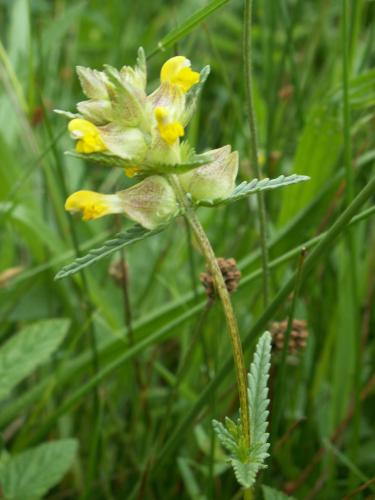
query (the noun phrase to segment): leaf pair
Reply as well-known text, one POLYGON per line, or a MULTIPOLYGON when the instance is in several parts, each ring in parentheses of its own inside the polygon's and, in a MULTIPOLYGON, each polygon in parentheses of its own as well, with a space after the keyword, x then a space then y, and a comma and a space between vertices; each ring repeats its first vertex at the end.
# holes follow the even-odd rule
POLYGON ((265 467, 265 460, 269 456, 268 451, 269 446, 267 429, 268 409, 268 384, 271 352, 271 336, 269 332, 265 332, 258 342, 248 377, 248 392, 250 423, 250 448, 245 441, 240 420, 236 424, 226 416, 225 425, 215 420, 213 422, 214 429, 222 445, 230 454, 230 461, 238 482, 245 488, 251 488, 255 482, 257 473, 265 467))

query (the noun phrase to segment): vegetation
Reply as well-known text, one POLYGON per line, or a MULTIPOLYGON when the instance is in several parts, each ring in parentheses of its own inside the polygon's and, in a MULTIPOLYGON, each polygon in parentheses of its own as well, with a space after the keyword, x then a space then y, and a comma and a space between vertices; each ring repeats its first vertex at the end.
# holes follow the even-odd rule
MULTIPOLYGON (((372 498, 375 493, 374 373, 375 289, 374 174, 375 30, 373 1, 277 0, 269 3, 246 0, 135 1, 1 0, 0 5, 1 31, 0 56, 1 93, 0 174, 0 409, 0 495, 9 500, 44 498, 129 499, 205 498, 304 499, 372 498), (146 53, 149 92, 158 87, 160 66, 177 53, 188 57, 201 79, 199 100, 184 137, 198 153, 228 145, 240 155, 236 189, 227 194, 192 200, 180 190, 178 181, 169 176, 180 210, 162 224, 135 225, 120 214, 87 222, 64 211, 65 199, 80 188, 111 194, 137 185, 137 177, 128 178, 107 154, 63 154, 74 146, 62 117, 52 113, 55 108, 73 111, 84 98, 74 68, 78 65, 93 68, 133 66, 141 45, 146 53)), ((185 147, 177 175, 199 166, 208 159, 185 147)), ((157 168, 157 175, 174 176, 169 163, 149 161, 143 168, 157 168)), ((105 69, 113 85, 117 85, 114 71, 105 69)))

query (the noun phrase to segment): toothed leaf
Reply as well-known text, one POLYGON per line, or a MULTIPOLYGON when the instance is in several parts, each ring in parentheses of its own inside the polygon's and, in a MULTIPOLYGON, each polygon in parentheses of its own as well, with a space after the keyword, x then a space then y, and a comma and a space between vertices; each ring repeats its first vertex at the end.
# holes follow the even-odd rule
POLYGON ((231 463, 237 480, 244 488, 250 488, 254 484, 258 470, 257 464, 251 463, 244 463, 236 459, 231 459, 231 463))
POLYGON ((251 448, 250 452, 252 459, 261 465, 268 456, 267 450, 269 449, 268 438, 269 434, 266 432, 268 423, 267 422, 269 412, 268 409, 269 402, 268 395, 268 384, 271 350, 271 336, 269 332, 265 332, 261 337, 258 342, 248 377, 248 392, 250 420, 250 430, 251 448))
POLYGON ((286 177, 282 175, 274 179, 270 179, 266 178, 261 180, 255 179, 249 182, 243 182, 237 186, 234 190, 228 197, 209 200, 197 200, 195 205, 210 207, 220 205, 225 205, 234 202, 261 191, 269 190, 290 185, 295 184, 309 180, 308 176, 294 174, 286 177))
POLYGON ((99 248, 93 249, 86 255, 78 258, 71 263, 65 266, 59 271, 55 277, 55 280, 61 279, 76 273, 103 258, 125 247, 144 239, 159 233, 165 229, 166 225, 160 226, 158 228, 151 230, 146 229, 141 226, 136 224, 125 232, 117 234, 114 238, 107 241, 99 248))
POLYGON ((221 422, 214 420, 212 422, 213 427, 218 438, 221 444, 225 449, 231 453, 235 453, 236 451, 237 445, 235 440, 231 434, 221 422))

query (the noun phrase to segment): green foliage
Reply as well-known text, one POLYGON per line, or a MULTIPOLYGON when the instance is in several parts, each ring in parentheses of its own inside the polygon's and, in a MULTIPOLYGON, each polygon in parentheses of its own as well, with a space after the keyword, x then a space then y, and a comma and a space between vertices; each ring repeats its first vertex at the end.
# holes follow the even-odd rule
MULTIPOLYGON (((57 440, 69 435, 79 440, 81 453, 77 456, 74 471, 44 497, 59 498, 185 498, 238 498, 240 488, 211 424, 212 417, 234 413, 234 367, 220 307, 208 305, 198 278, 205 265, 181 217, 170 230, 99 259, 80 280, 52 280, 61 267, 124 229, 121 217, 110 217, 86 223, 64 212, 64 199, 78 188, 110 193, 133 185, 120 168, 96 168, 114 160, 108 156, 90 164, 86 156, 78 160, 63 152, 72 146, 63 119, 51 112, 54 107, 72 110, 83 95, 74 71, 76 64, 101 69, 105 63, 117 68, 133 63, 142 44, 148 57, 149 89, 157 89, 161 64, 177 53, 190 58, 194 70, 210 65, 211 71, 185 135, 198 152, 228 144, 240 153, 239 183, 251 179, 249 140, 245 117, 242 41, 243 11, 241 2, 198 0, 178 2, 115 0, 111 2, 54 0, 0 1, 1 36, 0 51, 0 201, 0 351, 35 321, 69 317, 71 325, 64 341, 48 356, 7 391, 1 402, 0 421, 2 448, 1 463, 45 442, 50 435, 57 440), (124 256, 127 287, 111 278, 124 256), (196 437, 198 426, 206 435, 204 446, 196 437)), ((309 496, 319 482, 318 498, 371 497, 375 445, 373 392, 375 310, 373 306, 375 246, 373 162, 375 157, 374 114, 374 2, 348 2, 350 51, 344 52, 342 2, 282 2, 253 2, 252 50, 254 94, 259 144, 265 159, 261 175, 271 179, 300 173, 311 180, 265 194, 271 281, 269 305, 264 308, 261 290, 262 275, 256 195, 239 204, 221 204, 218 209, 197 211, 218 256, 235 258, 243 276, 233 299, 247 362, 258 338, 274 322, 288 318, 300 247, 307 246, 302 285, 296 301, 295 318, 307 320, 307 347, 286 357, 284 389, 280 395, 279 429, 271 439, 272 458, 258 478, 268 486, 253 489, 255 500, 288 484, 296 486, 291 496, 302 499, 309 496), (343 151, 350 131, 354 197, 361 192, 361 202, 349 203, 343 151), (350 124, 344 126, 343 111, 345 99, 342 72, 344 58, 349 69, 350 124), (354 242, 355 266, 350 256, 348 228, 354 242), (334 433, 339 432, 339 440, 331 445, 334 433)), ((24 341, 16 349, 33 359, 40 346, 24 341)), ((223 426, 230 446, 237 424, 226 421, 223 426)), ((6 369, 8 376, 29 362, 24 357, 6 369)), ((272 367, 274 388, 280 375, 277 352, 272 367)), ((249 476, 249 470, 237 466, 240 475, 249 476)), ((193 101, 196 85, 185 96, 193 101)))
POLYGON ((75 261, 65 266, 56 274, 55 279, 61 279, 76 273, 88 266, 113 253, 125 247, 149 237, 159 233, 165 229, 165 226, 161 226, 153 230, 148 230, 137 224, 136 224, 123 233, 119 233, 115 237, 108 240, 100 247, 89 251, 88 254, 82 257, 78 257, 75 261))
MULTIPOLYGON (((230 0, 212 0, 210 3, 196 12, 192 15, 187 18, 182 24, 173 30, 170 31, 163 39, 158 42, 158 50, 164 50, 169 47, 178 42, 181 38, 185 36, 189 33, 219 8, 227 3, 230 0)), ((157 51, 155 50, 153 54, 157 51)))
POLYGON ((6 398, 15 386, 34 371, 38 366, 48 361, 51 355, 59 346, 65 337, 68 331, 70 322, 66 319, 52 319, 37 322, 21 330, 0 347, 0 399, 6 398))
POLYGON ((225 205, 242 199, 252 194, 262 191, 274 189, 302 182, 308 181, 310 178, 306 176, 293 174, 294 175, 288 176, 282 175, 274 179, 270 179, 266 178, 261 180, 255 179, 249 182, 243 182, 236 187, 232 193, 227 198, 211 200, 203 200, 195 202, 199 206, 204 206, 211 207, 219 205, 225 205))
POLYGON ((250 448, 247 447, 242 429, 241 422, 235 423, 226 416, 225 426, 216 420, 213 421, 213 426, 220 443, 230 452, 230 460, 238 482, 245 488, 251 488, 255 482, 257 473, 265 466, 265 461, 269 455, 267 451, 269 447, 267 430, 268 408, 269 403, 267 382, 269 375, 271 351, 271 336, 269 332, 265 332, 258 341, 248 377, 248 393, 250 420, 250 448))
MULTIPOLYGON (((197 155, 193 149, 185 147, 183 152, 185 156, 183 161, 177 164, 159 163, 151 163, 143 161, 139 161, 137 165, 140 169, 139 175, 152 171, 153 174, 174 174, 183 173, 203 165, 209 162, 209 156, 206 154, 201 154, 197 155)), ((134 166, 134 160, 128 160, 115 156, 109 154, 99 153, 82 154, 74 151, 67 151, 66 154, 74 158, 77 158, 86 161, 95 163, 101 166, 123 168, 134 166)))
POLYGON ((72 465, 77 451, 77 441, 74 439, 62 439, 43 444, 2 460, 0 464, 0 483, 3 494, 3 498, 7 500, 33 500, 41 498, 54 486, 62 479, 72 465))
POLYGON ((267 429, 268 423, 267 421, 269 412, 268 409, 269 402, 268 395, 268 382, 270 366, 272 337, 269 332, 265 332, 260 338, 258 342, 248 377, 248 392, 250 416, 251 425, 250 428, 251 452, 253 455, 253 461, 259 463, 259 469, 269 455, 267 451, 269 447, 267 429))

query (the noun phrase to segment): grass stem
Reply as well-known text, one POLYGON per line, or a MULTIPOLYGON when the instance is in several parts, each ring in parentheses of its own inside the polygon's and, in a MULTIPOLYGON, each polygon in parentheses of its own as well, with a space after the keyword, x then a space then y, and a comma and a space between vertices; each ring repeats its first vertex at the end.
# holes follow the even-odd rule
MULTIPOLYGON (((253 100, 252 77, 252 48, 251 37, 252 7, 252 0, 245 0, 244 5, 244 27, 243 50, 245 77, 246 104, 248 121, 250 130, 250 152, 249 157, 258 179, 262 178, 258 158, 258 146, 256 122, 255 112, 253 100)), ((269 287, 270 275, 268 261, 266 213, 264 194, 260 191, 257 196, 259 211, 259 220, 261 244, 262 256, 263 278, 263 295, 265 307, 269 300, 269 287)))

